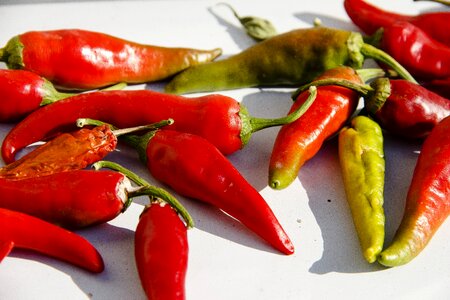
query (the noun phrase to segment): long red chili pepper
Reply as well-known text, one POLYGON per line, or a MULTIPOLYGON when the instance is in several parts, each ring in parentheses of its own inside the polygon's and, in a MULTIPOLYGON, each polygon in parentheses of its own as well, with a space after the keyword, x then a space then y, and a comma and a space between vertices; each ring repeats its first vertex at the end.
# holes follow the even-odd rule
POLYGON ((450 135, 448 134, 450 129, 450 116, 448 116, 435 127, 424 142, 416 165, 406 199, 406 205, 403 218, 399 227, 390 245, 379 256, 378 261, 385 266, 396 266, 408 263, 422 251, 431 239, 434 234, 450 214, 450 135))
POLYGON ((55 258, 62 260, 80 267, 92 272, 98 273, 103 271, 104 265, 102 258, 98 252, 87 240, 76 234, 32 216, 18 212, 0 208, 0 228, 2 228, 0 235, 0 261, 15 247, 36 251, 55 258))
POLYGON ((34 72, 56 84, 67 88, 86 89, 92 89, 109 85, 120 82, 139 83, 161 80, 191 66, 213 60, 221 54, 221 49, 204 50, 185 48, 171 48, 140 44, 102 33, 76 29, 64 29, 51 31, 31 31, 13 37, 4 48, 0 49, 0 60, 6 62, 9 68, 18 69, 24 69, 34 72))
POLYGON ((402 21, 409 22, 419 27, 426 32, 434 39, 446 45, 450 46, 450 33, 448 29, 448 21, 450 17, 450 12, 446 11, 420 13, 416 15, 407 15, 389 11, 382 9, 371 4, 366 0, 345 0, 344 5, 346 12, 351 19, 361 30, 370 35, 374 34, 379 28, 388 26, 398 21, 402 21))
POLYGON ((88 118, 100 120, 122 128, 148 124, 170 118, 175 119, 174 129, 203 136, 215 145, 225 154, 230 154, 240 149, 248 142, 252 133, 267 127, 285 124, 293 121, 300 117, 315 99, 315 90, 311 91, 311 96, 307 102, 294 113, 286 117, 275 119, 265 119, 250 117, 246 108, 234 99, 223 95, 215 94, 191 98, 161 93, 148 90, 124 90, 87 93, 65 99, 44 107, 32 113, 13 128, 4 139, 2 146, 2 156, 5 163, 13 163, 16 152, 28 145, 73 127, 78 118, 88 118))
MULTIPOLYGON (((317 87, 317 98, 308 111, 300 118, 293 123, 282 126, 276 138, 271 155, 269 166, 269 185, 275 189, 281 189, 290 185, 297 176, 302 165, 319 151, 324 142, 338 131, 354 112, 357 106, 359 98, 358 93, 345 88, 335 86, 317 87)), ((354 82, 361 83, 361 78, 352 68, 343 66, 328 70, 316 79, 333 78, 343 78, 354 82)), ((307 95, 301 93, 295 96, 296 100, 291 108, 291 111, 296 109, 304 100, 307 95)))
POLYGON ((185 299, 185 281, 188 264, 188 255, 189 249, 187 235, 187 229, 185 225, 170 205, 155 201, 145 208, 140 217, 135 233, 135 259, 141 283, 148 299, 180 300, 185 299))
POLYGON ((397 22, 383 28, 380 43, 380 47, 394 58, 401 64, 417 79, 427 80, 439 78, 446 78, 450 77, 450 47, 435 41, 426 33, 418 27, 408 22, 397 22))
POLYGON ((291 254, 295 251, 293 245, 271 209, 259 192, 253 188, 230 162, 216 147, 200 136, 187 133, 183 133, 172 130, 158 130, 149 133, 139 138, 124 137, 138 149, 141 157, 145 162, 151 174, 158 180, 168 185, 181 195, 211 204, 238 220, 275 248, 285 254, 291 254))

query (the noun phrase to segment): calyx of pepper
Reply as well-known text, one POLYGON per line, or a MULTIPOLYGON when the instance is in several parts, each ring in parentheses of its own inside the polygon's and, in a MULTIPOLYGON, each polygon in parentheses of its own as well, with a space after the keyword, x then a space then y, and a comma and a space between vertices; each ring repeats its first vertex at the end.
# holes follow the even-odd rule
POLYGON ((8 68, 13 69, 21 69, 24 67, 23 56, 22 54, 24 46, 19 40, 19 36, 15 36, 9 40, 4 48, 0 48, 0 61, 1 61, 5 62, 8 68))
POLYGON ((277 126, 285 125, 293 122, 300 118, 309 108, 312 105, 316 98, 317 90, 315 86, 312 85, 308 87, 309 95, 305 102, 294 111, 286 116, 285 117, 269 119, 263 118, 258 118, 250 116, 248 111, 246 107, 242 105, 240 107, 239 116, 242 122, 242 126, 240 134, 240 138, 243 146, 247 144, 251 137, 253 133, 266 128, 277 126))

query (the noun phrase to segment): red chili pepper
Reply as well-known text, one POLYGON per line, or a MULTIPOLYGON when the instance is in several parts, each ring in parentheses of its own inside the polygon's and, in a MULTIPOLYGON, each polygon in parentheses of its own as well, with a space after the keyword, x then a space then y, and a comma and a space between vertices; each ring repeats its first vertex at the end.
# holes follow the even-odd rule
POLYGON ((2 159, 7 163, 13 162, 16 152, 28 145, 73 127, 78 118, 88 118, 100 120, 122 128, 148 124, 170 118, 175 119, 174 129, 203 136, 219 148, 222 153, 229 154, 241 149, 249 140, 252 133, 267 127, 281 125, 294 121, 305 111, 315 98, 314 90, 308 102, 293 114, 279 119, 265 119, 250 117, 246 108, 237 101, 227 96, 216 94, 190 98, 181 96, 166 94, 148 90, 125 90, 121 91, 93 92, 83 94, 65 99, 44 107, 34 112, 12 129, 5 138, 2 145, 2 159))
POLYGON ((445 98, 450 99, 450 77, 447 78, 430 80, 430 81, 421 82, 421 85, 430 90, 436 93, 445 98))
POLYGON ((37 251, 46 255, 62 260, 80 267, 92 272, 98 273, 103 271, 104 265, 102 258, 98 252, 87 240, 76 234, 32 216, 27 215, 22 213, 0 208, 0 228, 2 228, 0 235, 0 261, 15 247, 37 251))
POLYGON ((56 84, 67 88, 84 89, 92 89, 109 85, 120 82, 139 83, 161 80, 191 66, 213 60, 221 54, 221 49, 205 50, 182 48, 171 48, 140 44, 102 33, 76 29, 68 29, 64 30, 44 31, 31 31, 13 37, 4 48, 0 49, 0 60, 6 62, 9 68, 18 69, 24 69, 34 72, 56 84))
POLYGON ((128 140, 138 149, 150 172, 156 179, 168 185, 181 195, 212 204, 239 221, 257 234, 275 248, 285 254, 291 254, 295 251, 292 243, 269 206, 257 190, 253 188, 230 162, 216 147, 200 136, 169 130, 157 130, 139 138, 132 139, 128 136, 128 140))
POLYGON ((450 12, 444 11, 423 13, 416 15, 406 15, 384 10, 371 4, 364 0, 344 0, 344 7, 348 15, 351 19, 361 30, 370 35, 374 34, 379 28, 388 26, 398 21, 402 21, 409 22, 422 29, 434 39, 446 45, 450 46, 450 33, 448 29, 448 21, 450 17, 450 12))
POLYGON ((450 77, 450 47, 435 41, 426 33, 418 27, 408 22, 397 22, 383 28, 382 33, 382 37, 380 43, 380 48, 387 52, 411 73, 417 79, 427 80, 439 78, 445 78, 450 77))
MULTIPOLYGON (((358 94, 350 89, 334 86, 317 88, 317 96, 315 101, 310 108, 301 118, 290 124, 282 126, 276 138, 273 149, 269 165, 269 185, 275 189, 281 189, 290 185, 297 176, 302 165, 319 151, 325 141, 338 132, 349 118, 354 112, 357 106, 359 98, 358 94)), ((343 78, 354 82, 361 83, 361 78, 352 68, 343 66, 327 70, 320 76, 316 79, 333 78, 343 78)), ((296 100, 291 108, 291 111, 296 109, 304 100, 307 94, 301 93, 295 96, 296 100)))
POLYGON ((185 299, 185 280, 188 264, 188 251, 187 228, 173 209, 164 203, 154 202, 147 206, 141 215, 135 233, 135 259, 141 283, 148 298, 169 300, 176 299, 185 299))
POLYGON ((450 213, 450 136, 448 133, 450 129, 450 116, 448 116, 435 127, 424 142, 414 171, 413 176, 406 199, 406 205, 403 218, 390 246, 385 249, 379 256, 378 261, 385 266, 396 266, 408 263, 422 251, 431 239, 440 226, 446 219, 450 213))

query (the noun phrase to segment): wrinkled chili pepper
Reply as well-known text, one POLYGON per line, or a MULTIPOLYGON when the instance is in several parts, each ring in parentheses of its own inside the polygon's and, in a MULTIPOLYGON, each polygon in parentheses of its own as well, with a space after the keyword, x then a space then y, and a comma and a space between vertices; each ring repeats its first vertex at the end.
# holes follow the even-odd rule
POLYGON ((5 62, 10 69, 25 69, 39 74, 59 86, 77 89, 93 89, 121 82, 138 83, 162 80, 188 67, 210 61, 214 59, 221 54, 221 49, 206 50, 183 48, 171 48, 140 44, 102 33, 76 29, 64 29, 49 31, 29 31, 16 36, 9 40, 5 47, 0 50, 0 60, 5 62))
POLYGON ((378 259, 380 264, 390 267, 402 265, 409 262, 418 255, 426 246, 440 226, 446 219, 450 213, 450 136, 448 133, 450 129, 450 116, 448 116, 437 125, 423 143, 414 171, 411 183, 406 198, 406 203, 403 217, 400 225, 391 243, 387 248, 383 250, 378 259))
POLYGON ((339 156, 341 171, 345 189, 347 201, 352 215, 354 225, 357 233, 364 258, 370 263, 375 262, 379 253, 382 251, 385 233, 385 218, 383 206, 384 200, 384 183, 385 165, 382 130, 378 124, 368 117, 360 115, 351 120, 351 124, 340 131, 338 140, 339 156))
MULTIPOLYGON (((317 96, 315 101, 304 115, 293 123, 282 126, 276 138, 271 155, 269 166, 269 186, 275 189, 282 189, 290 185, 297 176, 302 165, 319 151, 325 141, 339 131, 348 120, 355 110, 359 101, 359 94, 349 89, 335 86, 321 87, 317 89, 317 96)), ((361 83, 361 79, 354 69, 343 66, 327 70, 320 76, 316 79, 331 78, 345 78, 353 82, 361 83)), ((296 109, 304 100, 307 94, 301 93, 295 96, 296 100, 292 106, 291 111, 296 109)))
POLYGON ((242 148, 249 140, 253 132, 269 127, 289 123, 299 118, 315 99, 315 90, 311 89, 309 99, 304 105, 287 117, 276 119, 266 119, 251 117, 246 108, 234 99, 223 95, 209 95, 192 98, 166 94, 148 90, 133 90, 98 92, 87 93, 59 101, 51 105, 46 106, 34 112, 15 126, 8 134, 3 141, 2 148, 2 156, 5 163, 13 162, 18 151, 30 144, 47 138, 57 133, 66 131, 73 127, 77 118, 88 118, 100 120, 122 128, 148 124, 170 118, 176 121, 171 127, 180 131, 193 133, 204 137, 214 144, 225 154, 230 154, 242 148))
POLYGON ((390 66, 402 77, 412 81, 415 81, 407 71, 386 53, 364 42, 361 34, 338 29, 319 27, 295 30, 275 36, 250 47, 239 53, 224 59, 197 66, 192 67, 176 75, 165 87, 166 92, 177 94, 196 92, 201 92, 260 86, 299 85, 307 83, 328 69, 342 65, 346 65, 355 68, 361 68, 366 58, 373 58, 390 66))
POLYGON ((188 254, 189 250, 186 226, 180 219, 171 206, 160 202, 154 201, 146 207, 140 216, 138 224, 135 233, 135 257, 136 265, 142 286, 149 300, 150 299, 163 299, 167 300, 176 299, 185 299, 185 281, 188 264, 188 254))
MULTIPOLYGON (((380 125, 384 129, 392 133, 405 138, 420 139, 426 137, 433 128, 442 120, 450 114, 450 101, 428 90, 420 85, 401 79, 397 79, 379 78, 372 81, 370 85, 364 85, 356 84, 347 80, 335 79, 330 78, 311 82, 310 84, 315 86, 330 85, 338 85, 352 89, 364 95, 364 106, 369 113, 380 125)), ((307 85, 298 89, 309 88, 307 85)))
POLYGON ((450 46, 450 33, 448 29, 448 21, 450 17, 450 12, 443 11, 422 13, 415 15, 409 15, 401 14, 385 10, 375 6, 364 0, 344 0, 344 7, 348 15, 355 25, 359 27, 366 34, 371 35, 375 33, 379 28, 386 27, 398 21, 408 22, 422 29, 434 39, 446 45, 450 46))
POLYGON ((179 132, 172 130, 160 129, 139 137, 127 136, 123 137, 138 150, 141 158, 146 164, 151 174, 158 180, 168 185, 181 195, 208 203, 222 210, 257 234, 269 244, 283 253, 288 255, 294 252, 293 245, 271 209, 262 196, 248 182, 221 152, 212 144, 202 137, 192 134, 179 132))
POLYGON ((32 216, 22 213, 0 208, 0 228, 2 228, 0 235, 0 262, 14 247, 32 250, 67 262, 85 269, 91 272, 98 273, 104 271, 104 265, 102 257, 98 252, 87 240, 76 234, 67 230, 32 216))
POLYGON ((380 30, 376 35, 374 44, 378 46, 388 53, 410 72, 413 76, 420 80, 426 80, 450 77, 450 47, 435 41, 426 33, 418 27, 408 22, 396 22, 380 30))

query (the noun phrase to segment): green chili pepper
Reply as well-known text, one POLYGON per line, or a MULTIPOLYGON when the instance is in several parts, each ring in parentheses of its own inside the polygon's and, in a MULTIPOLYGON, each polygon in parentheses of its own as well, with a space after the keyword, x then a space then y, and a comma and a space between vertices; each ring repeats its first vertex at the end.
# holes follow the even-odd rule
POLYGON ((375 262, 383 247, 385 232, 385 219, 383 206, 384 198, 384 184, 385 164, 383 146, 383 137, 381 129, 379 125, 368 117, 360 115, 352 119, 351 126, 342 129, 339 135, 339 156, 347 201, 350 208, 356 231, 359 238, 361 248, 364 258, 370 263, 375 262))
POLYGON ((167 93, 181 94, 195 92, 203 92, 259 86, 300 85, 309 82, 326 70, 342 65, 350 66, 357 69, 361 68, 366 58, 373 58, 389 66, 405 79, 415 82, 414 78, 401 65, 385 52, 364 42, 360 33, 318 26, 306 29, 299 29, 278 35, 258 43, 237 54, 224 59, 209 63, 191 67, 175 76, 165 87, 167 93))

